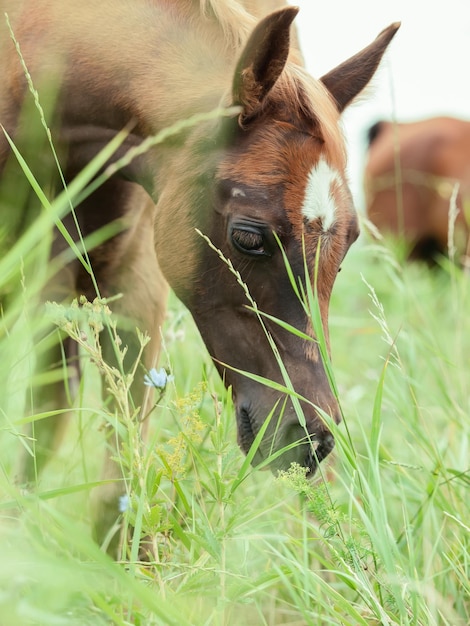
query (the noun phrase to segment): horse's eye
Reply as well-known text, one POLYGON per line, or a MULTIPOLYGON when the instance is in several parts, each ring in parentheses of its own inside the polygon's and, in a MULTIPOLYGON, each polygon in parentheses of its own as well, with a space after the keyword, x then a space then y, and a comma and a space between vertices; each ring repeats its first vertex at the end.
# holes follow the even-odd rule
POLYGON ((261 233, 238 229, 234 229, 232 232, 232 240, 236 246, 240 248, 242 251, 253 252, 263 252, 263 237, 261 233))
POLYGON ((255 227, 250 226, 248 227, 233 227, 231 231, 231 238, 232 242, 237 249, 245 254, 271 256, 265 247, 265 241, 263 232, 255 227))

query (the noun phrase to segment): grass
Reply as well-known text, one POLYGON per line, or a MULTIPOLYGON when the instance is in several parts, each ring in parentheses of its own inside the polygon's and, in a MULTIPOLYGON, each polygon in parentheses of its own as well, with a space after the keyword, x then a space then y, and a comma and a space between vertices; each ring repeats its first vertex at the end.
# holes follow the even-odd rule
POLYGON ((18 457, 35 453, 34 439, 25 434, 25 425, 35 426, 44 418, 35 405, 36 390, 64 375, 60 364, 53 372, 35 372, 35 362, 49 337, 38 295, 49 273, 47 261, 51 224, 65 214, 70 198, 91 180, 96 162, 66 195, 51 201, 36 190, 46 209, 14 245, 1 232, 0 293, 7 293, 0 317, 0 537, 0 625, 239 625, 369 625, 464 626, 470 622, 469 454, 470 302, 468 278, 444 260, 439 271, 402 263, 397 248, 365 242, 355 245, 345 262, 332 296, 330 326, 335 379, 346 420, 335 429, 336 451, 315 482, 308 482, 300 466, 276 476, 252 469, 238 450, 232 403, 208 357, 188 312, 172 296, 163 335, 164 352, 161 364, 175 376, 158 396, 150 418, 150 439, 144 444, 127 401, 130 380, 104 363, 99 346, 99 328, 111 319, 102 303, 86 305, 81 309, 54 308, 55 321, 82 342, 83 375, 64 443, 30 490, 18 482, 18 457), (94 488, 101 483, 101 462, 110 425, 117 418, 102 399, 96 368, 101 370, 121 409, 117 425, 124 439, 117 456, 125 475, 122 522, 138 529, 116 563, 90 538, 90 517, 94 488), (138 561, 140 533, 152 541, 155 560, 144 564, 138 561))
MULTIPOLYGON (((148 566, 138 563, 132 544, 120 563, 112 562, 90 538, 90 492, 100 479, 100 454, 106 443, 102 427, 109 418, 99 399, 95 366, 84 355, 84 378, 68 435, 57 457, 51 460, 35 489, 27 492, 16 481, 17 458, 24 447, 34 447, 21 433, 25 422, 39 418, 28 414, 27 401, 41 381, 34 372, 34 332, 37 313, 29 305, 29 282, 24 275, 13 310, 23 312, 13 318, 4 310, 2 325, 1 494, 0 624, 370 624, 463 625, 469 622, 469 396, 469 280, 451 265, 434 272, 418 265, 401 265, 392 249, 364 243, 353 248, 338 279, 331 305, 331 332, 334 368, 346 422, 338 427, 336 453, 328 465, 326 481, 307 482, 300 467, 278 477, 247 468, 237 445, 232 405, 206 353, 188 312, 172 297, 165 329, 163 364, 175 375, 152 413, 150 444, 143 446, 136 429, 124 421, 126 436, 121 455, 131 507, 122 515, 152 537, 158 558, 148 566)), ((17 265, 29 265, 20 254, 17 265)))

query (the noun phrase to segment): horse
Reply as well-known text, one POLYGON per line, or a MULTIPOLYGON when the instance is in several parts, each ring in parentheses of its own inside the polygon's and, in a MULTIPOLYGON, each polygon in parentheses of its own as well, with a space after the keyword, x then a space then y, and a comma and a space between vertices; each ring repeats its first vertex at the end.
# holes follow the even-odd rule
MULTIPOLYGON (((29 146, 30 132, 19 111, 31 98, 23 68, 25 64, 38 92, 55 94, 51 129, 67 185, 114 138, 126 128, 126 137, 104 168, 116 166, 112 176, 74 208, 84 237, 105 225, 120 222, 121 230, 89 253, 101 297, 123 296, 113 304, 115 314, 151 335, 142 357, 146 370, 155 365, 169 286, 187 307, 226 386, 232 389, 239 445, 248 454, 262 426, 266 428, 253 460, 254 465, 270 459, 273 472, 298 462, 311 476, 335 444, 324 415, 339 423, 342 413, 331 389, 317 338, 322 331, 328 347, 328 306, 332 287, 345 255, 358 235, 358 220, 346 179, 346 149, 340 125, 341 113, 369 83, 400 24, 389 25, 370 45, 317 80, 306 74, 299 49, 291 40, 291 27, 299 9, 280 2, 268 2, 224 0, 106 0, 63 3, 56 0, 27 0, 7 6, 16 40, 21 48, 23 64, 12 42, 3 44, 0 123, 21 151, 35 157, 29 146), (311 319, 292 284, 290 274, 306 293, 308 282, 317 295, 323 330, 314 330, 311 319), (181 124, 178 132, 140 152, 150 137, 196 115, 200 116, 198 124, 181 124), (237 280, 237 271, 262 313, 265 332, 237 280), (286 379, 272 349, 278 352, 295 394, 285 394, 286 379), (136 156, 122 164, 123 154, 136 156), (300 331, 292 334, 286 324, 300 331)), ((94 298, 97 288, 76 259, 61 269, 45 288, 44 298, 60 300, 78 293, 94 298)), ((100 494, 100 509, 95 515, 95 536, 99 539, 116 519, 119 481, 100 494)), ((36 423, 36 466, 44 464, 51 453, 62 418, 36 423)), ((48 410, 65 402, 62 381, 39 388, 37 404, 48 410)), ((137 378, 132 387, 134 402, 145 417, 151 402, 137 378)), ((2 200, 1 211, 13 221, 22 211, 7 194, 2 200)), ((135 332, 125 334, 129 365, 139 352, 135 332)), ((3 132, 0 137, 0 169, 5 170, 11 148, 3 132)), ((38 366, 44 369, 61 360, 60 347, 54 346, 38 366)), ((50 255, 55 258, 68 246, 57 232, 50 255)), ((105 461, 106 477, 120 475, 115 463, 105 461)), ((74 238, 78 238, 77 228, 68 214, 63 221, 74 238)), ((114 352, 103 334, 104 352, 112 362, 114 352)), ((24 480, 34 479, 31 467, 25 467, 24 480)), ((9 178, 16 175, 15 163, 8 163, 9 178)), ((74 354, 68 341, 66 354, 74 354)))
POLYGON ((470 256, 470 122, 448 117, 439 117, 408 123, 378 122, 370 128, 368 137, 369 143, 364 179, 367 217, 382 232, 398 236, 404 241, 409 258, 421 260, 434 264, 440 255, 448 255, 466 264, 470 256))

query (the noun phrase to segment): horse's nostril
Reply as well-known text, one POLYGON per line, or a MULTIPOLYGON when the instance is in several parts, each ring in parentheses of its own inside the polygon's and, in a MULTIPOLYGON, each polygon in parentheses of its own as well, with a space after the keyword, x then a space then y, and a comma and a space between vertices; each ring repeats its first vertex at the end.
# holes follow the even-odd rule
POLYGON ((326 433, 318 442, 316 446, 309 444, 308 451, 304 464, 308 469, 307 476, 312 477, 321 461, 327 457, 333 449, 335 444, 334 438, 330 433, 326 433))
POLYGON ((242 407, 237 411, 238 433, 239 444, 246 455, 249 451, 251 446, 255 438, 255 434, 253 426, 253 420, 249 409, 242 407))

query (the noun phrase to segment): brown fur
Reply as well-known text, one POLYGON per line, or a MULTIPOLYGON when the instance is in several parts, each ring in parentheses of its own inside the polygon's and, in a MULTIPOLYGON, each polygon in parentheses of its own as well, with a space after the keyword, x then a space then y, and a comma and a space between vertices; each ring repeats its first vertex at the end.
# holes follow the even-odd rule
MULTIPOLYGON (((261 310, 313 335, 305 311, 294 295, 273 231, 280 240, 296 278, 313 282, 316 253, 321 240, 318 291, 323 324, 326 334, 329 296, 341 262, 357 232, 357 221, 345 183, 345 147, 339 125, 340 112, 368 82, 397 27, 392 26, 364 51, 318 82, 305 73, 298 50, 290 45, 291 24, 298 10, 277 0, 272 3, 285 7, 274 13, 270 2, 222 0, 91 1, 25 0, 12 22, 26 62, 41 93, 60 76, 58 104, 52 124, 54 138, 64 156, 66 179, 71 180, 124 125, 132 130, 119 154, 181 119, 224 105, 237 104, 237 116, 204 122, 153 148, 113 177, 76 209, 85 234, 117 218, 126 228, 91 254, 101 292, 107 295, 123 290, 118 312, 152 334, 153 343, 145 354, 146 368, 155 362, 168 282, 190 310, 225 383, 232 386, 241 448, 247 452, 267 415, 278 402, 281 407, 285 399, 277 391, 238 373, 241 369, 283 384, 282 374, 256 316, 246 309, 246 296, 227 267, 195 231, 200 228, 239 271, 261 310), (340 174, 343 187, 331 189, 337 208, 335 223, 326 234, 317 222, 306 223, 302 210, 309 173, 322 157, 340 174), (303 251, 305 245, 308 269, 305 277, 303 251), (253 29, 258 16, 270 13, 253 29)), ((292 402, 288 398, 282 415, 278 409, 254 458, 257 463, 288 444, 299 443, 277 458, 272 467, 288 467, 293 460, 307 466, 311 473, 333 447, 333 438, 315 406, 339 422, 341 410, 330 388, 316 342, 306 342, 269 321, 265 322, 296 390, 301 395, 306 427, 301 427, 292 402)), ((12 45, 8 42, 0 58, 3 80, 0 101, 0 120, 23 148, 28 148, 29 127, 22 125, 17 111, 28 97, 23 71, 12 45)), ((70 264, 47 289, 48 294, 83 292, 93 296, 92 286, 77 263, 70 264)), ((116 516, 116 487, 103 495, 96 522, 99 539, 116 516)), ((43 419, 43 461, 52 448, 51 426, 43 419)), ((133 393, 136 404, 146 411, 141 381, 135 381, 133 393)), ((42 393, 44 404, 61 397, 57 386, 42 393)), ((10 151, 0 135, 0 171, 10 151)), ((23 210, 0 198, 0 210, 10 213, 23 210)), ((136 353, 135 337, 128 335, 130 357, 136 353)), ((117 468, 108 462, 105 475, 116 475, 117 468)), ((57 237, 54 254, 65 247, 57 237)), ((58 360, 57 350, 49 356, 49 364, 58 360)))
POLYGON ((440 117, 407 124, 394 124, 382 122, 373 128, 365 174, 365 187, 368 218, 381 232, 393 234, 403 239, 411 257, 432 261, 436 254, 448 254, 449 212, 455 185, 460 186, 456 201, 458 211, 455 223, 455 240, 449 245, 456 245, 456 258, 464 261, 470 253, 470 226, 469 222, 470 192, 470 122, 456 119, 440 117))

